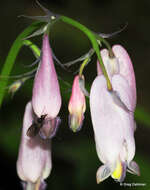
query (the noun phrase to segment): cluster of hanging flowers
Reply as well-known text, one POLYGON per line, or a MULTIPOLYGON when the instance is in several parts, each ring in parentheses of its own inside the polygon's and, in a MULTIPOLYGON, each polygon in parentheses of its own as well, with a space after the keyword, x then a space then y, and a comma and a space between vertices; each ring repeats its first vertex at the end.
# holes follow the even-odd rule
MULTIPOLYGON (((89 99, 91 117, 94 133, 97 154, 103 165, 98 168, 96 176, 97 182, 98 184, 110 176, 117 181, 121 182, 125 179, 126 171, 138 175, 140 174, 138 165, 133 160, 135 153, 135 147, 134 134, 136 126, 134 119, 134 112, 136 105, 136 87, 134 71, 129 55, 123 47, 119 45, 114 45, 112 48, 108 45, 108 49, 104 49, 98 52, 96 48, 93 47, 88 53, 76 60, 60 66, 65 68, 79 61, 83 61, 80 67, 79 72, 74 78, 72 89, 68 106, 69 113, 69 117, 68 121, 70 129, 74 132, 78 132, 81 128, 83 124, 86 107, 86 95, 89 99), (90 93, 85 89, 85 81, 83 71, 95 51, 98 57, 96 77, 91 86, 90 93)), ((34 76, 33 90, 31 99, 26 106, 24 116, 21 141, 17 163, 17 171, 18 175, 23 182, 23 188, 28 190, 29 189, 44 190, 46 186, 44 181, 49 175, 52 169, 51 154, 51 140, 55 135, 60 124, 59 112, 61 107, 62 102, 57 74, 54 66, 53 57, 60 65, 59 61, 54 54, 49 43, 49 28, 62 16, 54 15, 38 3, 43 9, 47 15, 43 17, 36 17, 36 19, 46 22, 46 26, 39 30, 33 33, 30 37, 44 33, 43 35, 41 52, 36 46, 36 52, 30 43, 30 47, 34 53, 39 62, 38 67, 30 72, 24 74, 22 78, 11 85, 9 90, 13 93, 17 91, 26 80, 34 76)), ((98 48, 101 40, 105 43, 105 37, 109 37, 109 35, 101 34, 95 34, 96 43, 98 48)), ((26 45, 29 45, 30 41, 25 40, 26 45)), ((67 21, 68 17, 63 17, 64 21, 67 21)))
POLYGON ((44 179, 46 179, 49 175, 52 167, 51 160, 51 149, 50 144, 51 144, 50 140, 55 134, 60 121, 59 117, 57 116, 60 110, 61 104, 61 98, 59 86, 57 76, 53 62, 51 51, 49 43, 49 39, 47 34, 44 34, 43 39, 42 52, 42 56, 35 75, 33 88, 32 99, 27 105, 25 110, 23 126, 21 143, 20 145, 19 154, 17 162, 17 171, 19 176, 23 181, 27 182, 25 185, 25 189, 29 188, 30 186, 36 189, 44 189, 45 187, 44 179))

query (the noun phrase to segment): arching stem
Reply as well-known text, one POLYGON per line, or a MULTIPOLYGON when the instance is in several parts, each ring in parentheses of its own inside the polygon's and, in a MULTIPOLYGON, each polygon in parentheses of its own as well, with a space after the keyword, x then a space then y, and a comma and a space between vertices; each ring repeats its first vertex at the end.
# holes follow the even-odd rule
POLYGON ((79 29, 87 35, 90 40, 95 51, 97 55, 101 68, 105 77, 107 81, 107 86, 108 90, 112 90, 112 87, 111 82, 109 78, 106 70, 101 57, 100 52, 99 46, 97 40, 95 36, 88 28, 76 21, 72 19, 65 16, 61 16, 59 19, 66 23, 71 25, 79 29))

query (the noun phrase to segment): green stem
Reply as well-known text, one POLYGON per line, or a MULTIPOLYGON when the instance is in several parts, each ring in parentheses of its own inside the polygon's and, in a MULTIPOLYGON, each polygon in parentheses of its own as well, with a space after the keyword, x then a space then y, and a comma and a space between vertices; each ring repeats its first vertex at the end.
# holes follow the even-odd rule
POLYGON ((104 38, 97 34, 95 34, 96 39, 101 41, 108 49, 110 58, 113 58, 114 56, 114 54, 112 50, 111 46, 104 38))
POLYGON ((88 62, 89 60, 89 58, 86 58, 83 62, 80 67, 79 74, 80 78, 81 77, 85 66, 88 62))
POLYGON ((88 37, 89 38, 96 53, 100 64, 102 70, 105 77, 107 81, 107 86, 108 90, 112 90, 112 86, 106 70, 101 57, 99 47, 97 41, 97 40, 94 35, 88 28, 76 21, 72 19, 65 16, 61 16, 60 19, 61 20, 66 23, 71 25, 79 29, 85 33, 88 37))
MULTIPOLYGON (((17 37, 12 46, 9 52, 4 64, 1 72, 1 76, 9 76, 10 73, 12 69, 17 56, 19 51, 23 44, 23 39, 29 35, 37 29, 38 29, 41 24, 39 22, 35 22, 28 27, 17 37)), ((8 81, 7 79, 5 80, 1 80, 0 83, 1 84, 0 87, 0 104, 1 106, 4 96, 5 92, 5 88, 7 85, 8 81)))
POLYGON ((40 56, 40 52, 41 54, 40 50, 37 45, 33 44, 30 40, 24 40, 23 43, 25 45, 30 47, 30 48, 33 52, 36 58, 39 58, 40 56))

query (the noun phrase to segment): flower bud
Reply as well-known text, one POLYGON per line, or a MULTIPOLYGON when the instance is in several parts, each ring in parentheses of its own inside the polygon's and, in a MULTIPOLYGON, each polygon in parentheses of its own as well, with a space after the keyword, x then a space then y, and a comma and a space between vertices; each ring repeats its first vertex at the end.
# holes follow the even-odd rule
POLYGON ((52 166, 51 162, 51 158, 50 141, 41 139, 39 135, 37 135, 33 138, 28 137, 27 135, 27 131, 29 127, 33 124, 33 112, 31 102, 29 102, 26 107, 24 117, 22 133, 21 142, 19 149, 19 153, 17 163, 17 171, 19 178, 28 184, 35 184, 40 182, 42 184, 44 179, 46 179, 49 175, 51 171, 52 166))
POLYGON ((8 87, 8 92, 12 94, 12 98, 13 97, 15 93, 19 90, 24 83, 24 82, 30 78, 32 77, 30 76, 26 76, 28 77, 22 77, 22 78, 15 81, 8 87))
POLYGON ((45 34, 43 38, 42 52, 41 61, 37 70, 34 81, 33 90, 32 103, 33 109, 37 117, 41 117, 41 115, 47 114, 47 118, 52 119, 54 119, 58 114, 60 110, 61 104, 61 98, 59 85, 56 72, 55 69, 52 58, 52 54, 51 49, 49 43, 49 39, 47 34, 45 34))
POLYGON ((45 139, 53 137, 57 128, 59 123, 58 120, 60 121, 57 116, 60 110, 61 104, 61 98, 59 85, 58 81, 57 76, 53 62, 51 49, 49 43, 49 39, 47 34, 45 34, 43 38, 43 42, 42 51, 41 61, 37 70, 37 72, 35 76, 33 88, 32 103, 33 108, 34 112, 39 119, 42 115, 46 115, 45 121, 41 130, 40 131, 40 136, 45 139))
POLYGON ((75 77, 73 83, 72 89, 72 93, 69 101, 68 109, 70 114, 69 117, 69 125, 73 132, 76 132, 80 130, 81 129, 84 118, 84 114, 86 107, 85 97, 81 89, 79 84, 79 80, 80 80, 78 75, 76 76, 75 77))

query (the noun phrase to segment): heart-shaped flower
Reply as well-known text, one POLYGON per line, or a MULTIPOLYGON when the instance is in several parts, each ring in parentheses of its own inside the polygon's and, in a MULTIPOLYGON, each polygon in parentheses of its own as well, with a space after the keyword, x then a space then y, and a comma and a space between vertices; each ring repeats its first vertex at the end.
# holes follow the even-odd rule
POLYGON ((98 65, 98 72, 99 76, 97 76, 92 85, 90 95, 90 103, 91 115, 93 126, 95 138, 97 152, 99 159, 105 164, 99 168, 97 172, 97 181, 98 183, 102 181, 111 175, 114 179, 120 181, 120 182, 124 180, 127 168, 132 173, 139 175, 139 168, 137 164, 133 160, 135 153, 135 149, 134 132, 135 128, 134 115, 134 111, 136 103, 136 95, 135 80, 134 73, 131 61, 125 49, 118 45, 113 47, 113 50, 115 57, 111 58, 110 59, 108 50, 102 50, 101 53, 103 61, 111 81, 113 89, 112 91, 108 91, 106 81, 98 65))

